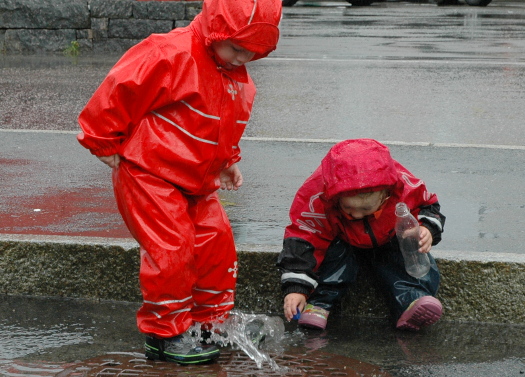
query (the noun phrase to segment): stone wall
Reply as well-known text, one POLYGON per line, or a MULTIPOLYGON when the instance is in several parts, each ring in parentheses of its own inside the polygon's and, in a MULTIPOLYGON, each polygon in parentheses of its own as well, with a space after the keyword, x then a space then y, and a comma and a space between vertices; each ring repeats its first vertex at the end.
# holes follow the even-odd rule
POLYGON ((202 1, 148 1, 126 0, 0 0, 0 51, 7 54, 26 53, 62 53, 68 49, 72 53, 121 53, 141 40, 153 33, 165 33, 177 27, 186 26, 202 9, 202 1))

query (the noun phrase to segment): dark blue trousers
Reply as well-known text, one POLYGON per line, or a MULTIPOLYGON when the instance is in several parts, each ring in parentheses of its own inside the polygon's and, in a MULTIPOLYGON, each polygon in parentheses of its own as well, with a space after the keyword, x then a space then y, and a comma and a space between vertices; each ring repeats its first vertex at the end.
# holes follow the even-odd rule
POLYGON ((317 272, 319 279, 319 284, 309 298, 308 303, 328 310, 345 295, 351 284, 355 282, 359 268, 364 267, 370 271, 384 293, 393 315, 397 320, 413 301, 424 296, 436 296, 440 281, 440 275, 434 259, 429 253, 431 266, 428 274, 419 279, 410 276, 405 270, 403 257, 399 249, 399 245, 396 238, 386 245, 372 249, 362 249, 354 247, 341 240, 337 239, 332 242, 327 251, 326 255, 317 272))

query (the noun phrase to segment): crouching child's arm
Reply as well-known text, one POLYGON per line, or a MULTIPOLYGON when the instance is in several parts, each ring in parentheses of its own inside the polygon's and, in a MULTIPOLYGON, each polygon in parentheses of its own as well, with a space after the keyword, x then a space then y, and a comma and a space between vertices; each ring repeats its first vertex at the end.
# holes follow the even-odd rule
POLYGON ((282 291, 285 296, 284 303, 284 314, 287 320, 291 320, 298 310, 302 311, 306 303, 306 299, 311 292, 317 287, 317 276, 313 271, 316 266, 317 262, 314 256, 314 246, 305 240, 298 238, 285 238, 283 244, 283 249, 278 257, 277 266, 282 270, 281 283, 282 291))
POLYGON ((437 201, 430 205, 422 206, 419 212, 418 219, 421 225, 420 230, 419 252, 428 253, 431 249, 431 247, 437 244, 441 241, 441 235, 443 231, 446 217, 440 212, 440 205, 437 201))

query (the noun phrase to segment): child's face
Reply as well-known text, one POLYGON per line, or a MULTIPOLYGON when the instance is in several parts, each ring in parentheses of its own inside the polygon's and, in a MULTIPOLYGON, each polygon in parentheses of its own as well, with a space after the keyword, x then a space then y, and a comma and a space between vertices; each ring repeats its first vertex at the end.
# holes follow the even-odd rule
POLYGON ((352 218, 357 220, 373 214, 374 212, 378 211, 387 198, 383 191, 377 191, 365 196, 360 195, 352 196, 348 196, 340 197, 339 204, 341 211, 352 218))
POLYGON ((235 44, 228 40, 213 42, 212 46, 215 52, 221 61, 220 62, 222 67, 228 70, 232 70, 238 67, 243 65, 251 60, 255 55, 255 53, 245 49, 236 44, 235 44))

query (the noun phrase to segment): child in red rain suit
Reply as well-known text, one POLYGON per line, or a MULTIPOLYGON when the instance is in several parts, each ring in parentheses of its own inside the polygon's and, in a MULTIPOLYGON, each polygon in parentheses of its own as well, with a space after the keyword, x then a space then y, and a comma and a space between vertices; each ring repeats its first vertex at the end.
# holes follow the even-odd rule
POLYGON ((428 253, 441 239, 445 218, 440 212, 440 207, 436 195, 428 192, 423 181, 418 179, 391 157, 388 148, 374 139, 345 140, 333 146, 318 168, 304 183, 297 193, 290 210, 291 223, 285 230, 283 249, 278 259, 278 265, 283 271, 281 281, 284 294, 284 312, 288 321, 301 310, 299 324, 307 327, 325 329, 327 318, 334 303, 342 298, 348 289, 350 283, 354 282, 360 265, 369 266, 382 286, 398 328, 416 330, 435 323, 442 314, 442 305, 435 297, 439 285, 440 275, 434 260, 430 254, 431 270, 419 280, 411 276, 406 271, 395 232, 395 207, 398 202, 405 202, 420 223, 420 233, 419 252, 428 253))
POLYGON ((237 163, 240 159, 239 141, 249 119, 255 95, 255 86, 244 65, 248 61, 263 58, 276 48, 279 35, 278 25, 281 18, 281 0, 204 0, 202 12, 187 27, 179 28, 165 34, 154 34, 130 49, 114 66, 81 113, 78 120, 82 130, 78 137, 80 143, 113 169, 113 186, 119 210, 130 232, 140 245, 141 264, 140 279, 143 303, 137 314, 138 329, 146 335, 146 355, 150 358, 186 363, 206 362, 218 357, 219 351, 215 346, 186 341, 189 327, 197 323, 205 325, 224 318, 233 307, 237 270, 236 254, 231 227, 217 195, 218 188, 237 190, 243 182, 237 163))

